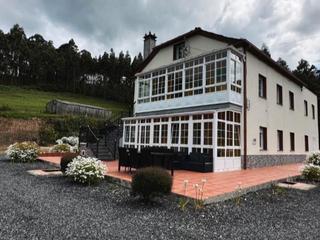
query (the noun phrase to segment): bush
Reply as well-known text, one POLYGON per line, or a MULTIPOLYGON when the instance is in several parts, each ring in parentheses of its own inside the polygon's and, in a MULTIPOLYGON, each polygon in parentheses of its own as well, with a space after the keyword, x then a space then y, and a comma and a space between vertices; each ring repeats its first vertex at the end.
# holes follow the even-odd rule
POLYGON ((309 164, 305 166, 302 172, 302 176, 307 180, 312 181, 320 181, 320 166, 318 166, 311 164, 309 164))
POLYGON ((45 146, 54 143, 57 137, 57 135, 52 125, 42 125, 39 130, 39 144, 45 146))
POLYGON ((10 105, 4 105, 4 104, 0 106, 0 112, 5 111, 11 111, 12 109, 12 108, 8 106, 10 105))
POLYGON ((66 174, 66 175, 70 177, 76 182, 84 184, 89 184, 89 185, 98 183, 100 181, 104 178, 104 174, 106 169, 105 165, 99 160, 95 158, 85 157, 79 156, 75 158, 74 158, 72 162, 71 162, 67 165, 66 174))
POLYGON ((65 154, 61 159, 60 164, 60 168, 63 173, 65 173, 67 168, 68 164, 73 161, 73 159, 77 157, 79 155, 76 153, 67 153, 69 154, 65 154))
POLYGON ((311 155, 308 160, 308 163, 311 164, 318 166, 320 166, 320 155, 319 153, 315 153, 311 155))
POLYGON ((71 148, 70 145, 66 144, 62 144, 64 143, 60 144, 57 144, 53 146, 50 150, 51 152, 58 153, 64 153, 71 152, 71 148))
POLYGON ((31 162, 36 160, 38 156, 39 152, 39 148, 37 144, 34 142, 23 142, 19 143, 16 143, 9 146, 6 152, 7 155, 12 161, 17 162, 31 162))
POLYGON ((132 182, 132 193, 137 195, 141 197, 145 201, 151 201, 154 197, 171 194, 172 182, 172 178, 170 174, 164 169, 156 167, 147 167, 145 168, 139 169, 133 177, 132 182))

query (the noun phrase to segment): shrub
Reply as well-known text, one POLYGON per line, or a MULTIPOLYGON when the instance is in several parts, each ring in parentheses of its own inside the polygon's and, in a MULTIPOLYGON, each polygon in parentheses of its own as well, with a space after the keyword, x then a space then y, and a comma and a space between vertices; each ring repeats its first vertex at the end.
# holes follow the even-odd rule
POLYGON ((6 152, 7 155, 12 161, 17 162, 31 162, 36 160, 38 156, 39 152, 39 148, 37 144, 34 142, 23 142, 19 143, 16 143, 9 146, 6 152))
POLYGON ((43 146, 54 143, 57 136, 57 135, 52 125, 42 125, 39 130, 39 141, 40 145, 44 145, 43 146))
POLYGON ((318 166, 320 166, 320 153, 315 153, 311 155, 308 160, 308 163, 311 164, 318 166))
POLYGON ((67 153, 69 154, 65 154, 61 159, 60 164, 60 168, 63 173, 65 173, 68 165, 71 162, 73 162, 71 161, 79 155, 76 153, 67 153))
POLYGON ((302 175, 306 180, 313 181, 320 181, 320 166, 318 166, 311 164, 307 164, 302 171, 302 175))
POLYGON ((8 106, 10 105, 4 105, 4 104, 0 106, 0 112, 5 111, 11 111, 12 109, 12 108, 8 106))
POLYGON ((84 184, 89 184, 89 185, 97 183, 103 179, 106 168, 104 164, 101 161, 94 158, 78 156, 79 157, 74 158, 72 162, 69 163, 65 173, 66 173, 66 175, 70 177, 76 182, 84 184))
POLYGON ((145 201, 151 201, 155 197, 170 194, 172 186, 172 178, 170 174, 164 169, 156 167, 147 167, 138 170, 133 177, 132 182, 132 193, 137 195, 141 197, 145 201))
POLYGON ((79 142, 79 138, 75 136, 71 136, 67 137, 63 137, 55 141, 59 144, 63 144, 61 143, 67 144, 71 146, 77 146, 79 142))
POLYGON ((60 153, 64 153, 71 152, 71 148, 70 145, 66 144, 62 144, 64 143, 60 144, 57 144, 53 146, 50 150, 51 152, 60 153))

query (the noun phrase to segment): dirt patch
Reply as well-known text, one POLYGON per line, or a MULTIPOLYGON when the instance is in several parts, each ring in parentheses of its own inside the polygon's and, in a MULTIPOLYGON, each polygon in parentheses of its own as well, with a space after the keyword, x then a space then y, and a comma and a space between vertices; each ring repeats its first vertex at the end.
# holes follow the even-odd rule
POLYGON ((39 129, 42 123, 43 122, 39 119, 30 119, 28 120, 20 119, 0 118, 0 151, 2 148, 2 150, 6 148, 6 146, 18 141, 38 141, 39 139, 39 129))

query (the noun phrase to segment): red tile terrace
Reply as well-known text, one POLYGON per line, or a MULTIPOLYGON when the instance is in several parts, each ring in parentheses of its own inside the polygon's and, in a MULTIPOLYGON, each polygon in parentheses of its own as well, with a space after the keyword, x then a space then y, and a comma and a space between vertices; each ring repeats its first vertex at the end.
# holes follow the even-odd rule
MULTIPOLYGON (((172 193, 185 196, 191 198, 195 198, 196 192, 193 186, 197 184, 201 185, 204 178, 206 182, 203 189, 203 198, 206 203, 214 202, 223 200, 239 194, 239 187, 241 187, 241 193, 257 190, 276 182, 299 176, 302 168, 304 164, 287 164, 289 165, 276 166, 252 169, 217 173, 202 173, 183 170, 175 170, 174 172, 172 193), (184 186, 184 181, 188 180, 186 192, 184 186)), ((113 161, 105 162, 107 169, 106 175, 120 181, 130 183, 134 173, 125 172, 123 168, 119 173, 118 168, 118 161, 113 161)), ((55 165, 59 165, 61 157, 57 156, 43 156, 38 159, 55 165)))

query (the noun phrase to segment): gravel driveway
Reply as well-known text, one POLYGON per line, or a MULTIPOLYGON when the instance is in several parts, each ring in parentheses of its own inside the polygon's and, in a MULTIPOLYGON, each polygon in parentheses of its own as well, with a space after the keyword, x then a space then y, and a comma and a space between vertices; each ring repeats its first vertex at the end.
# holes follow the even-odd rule
POLYGON ((124 239, 264 239, 320 239, 320 188, 307 192, 289 190, 282 194, 274 195, 270 189, 248 194, 238 207, 233 201, 215 204, 197 211, 190 208, 183 212, 177 208, 177 199, 172 196, 153 206, 146 206, 136 200, 130 198, 128 190, 109 183, 105 181, 97 187, 84 187, 73 184, 63 177, 36 177, 28 174, 25 170, 48 167, 45 163, 23 164, 14 164, 0 160, 0 239, 124 239))

